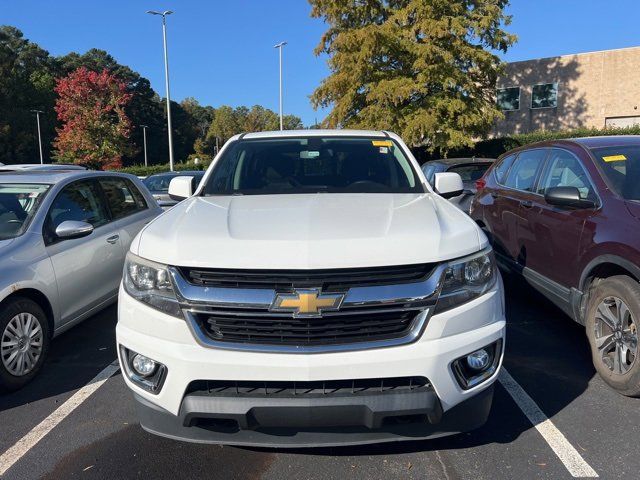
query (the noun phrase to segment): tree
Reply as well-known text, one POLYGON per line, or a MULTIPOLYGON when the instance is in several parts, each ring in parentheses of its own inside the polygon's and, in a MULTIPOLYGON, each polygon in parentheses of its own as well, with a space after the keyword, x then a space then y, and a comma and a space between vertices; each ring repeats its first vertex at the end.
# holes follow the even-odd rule
MULTIPOLYGON (((131 100, 125 107, 125 112, 131 123, 130 148, 123 158, 123 163, 129 164, 134 163, 140 164, 144 161, 142 125, 147 125, 148 155, 151 164, 156 160, 164 163, 168 162, 168 144, 166 128, 166 124, 163 120, 167 106, 151 87, 150 81, 127 66, 120 64, 106 51, 93 48, 82 54, 73 52, 58 58, 60 75, 65 76, 83 66, 91 71, 100 72, 105 69, 126 85, 126 90, 131 96, 131 100)), ((185 150, 182 145, 178 144, 176 150, 185 150)), ((192 148, 192 143, 187 148, 192 148)))
POLYGON ((132 94, 127 93, 126 84, 104 69, 99 73, 91 71, 83 66, 58 81, 55 90, 59 96, 55 108, 62 126, 57 129, 58 135, 54 143, 56 150, 56 158, 64 162, 84 164, 94 169, 111 168, 118 168, 122 166, 122 156, 129 151, 130 122, 125 112, 125 107, 131 100, 132 94))
POLYGON ((494 102, 495 82, 502 65, 494 51, 506 51, 517 39, 501 28, 511 22, 503 10, 509 0, 346 0, 309 0, 312 6, 312 17, 322 18, 329 26, 315 51, 317 55, 328 54, 331 73, 312 94, 313 106, 333 107, 324 123, 330 127, 386 129, 400 133, 412 146, 425 145, 430 149, 440 148, 444 150, 471 144, 474 138, 485 134, 500 114, 494 102))
POLYGON ((47 52, 25 38, 20 30, 9 26, 0 26, 0 161, 4 163, 37 163, 39 159, 37 131, 35 117, 31 110, 36 109, 44 111, 40 118, 43 143, 44 159, 50 158, 50 142, 53 137, 55 118, 54 106, 55 100, 54 88, 56 65, 47 52))

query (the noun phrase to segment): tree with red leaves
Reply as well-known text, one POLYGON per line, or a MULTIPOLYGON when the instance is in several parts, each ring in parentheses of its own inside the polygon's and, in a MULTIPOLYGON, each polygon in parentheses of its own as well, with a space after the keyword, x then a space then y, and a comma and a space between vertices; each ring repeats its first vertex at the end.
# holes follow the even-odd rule
POLYGON ((58 79, 55 90, 58 95, 55 108, 62 127, 57 129, 57 137, 54 143, 56 150, 55 157, 58 161, 81 164, 98 170, 118 168, 122 166, 122 157, 131 151, 130 139, 131 123, 125 112, 125 108, 133 96, 127 92, 125 83, 105 69, 100 74, 82 67, 70 73, 67 77, 58 79))

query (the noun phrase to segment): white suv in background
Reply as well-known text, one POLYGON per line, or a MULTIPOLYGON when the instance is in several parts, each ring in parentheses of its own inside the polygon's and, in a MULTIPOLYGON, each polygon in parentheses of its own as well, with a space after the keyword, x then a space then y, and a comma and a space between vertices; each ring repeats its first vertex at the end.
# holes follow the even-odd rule
POLYGON ((456 173, 437 173, 432 190, 407 146, 395 135, 386 132, 316 130, 243 134, 229 140, 193 194, 189 177, 172 180, 170 195, 189 198, 153 221, 134 240, 127 258, 119 300, 118 352, 126 383, 133 390, 143 428, 163 436, 197 442, 275 446, 311 446, 366 443, 434 437, 473 429, 486 422, 504 347, 505 322, 502 282, 486 237, 470 218, 443 198, 460 194, 463 182, 456 173))

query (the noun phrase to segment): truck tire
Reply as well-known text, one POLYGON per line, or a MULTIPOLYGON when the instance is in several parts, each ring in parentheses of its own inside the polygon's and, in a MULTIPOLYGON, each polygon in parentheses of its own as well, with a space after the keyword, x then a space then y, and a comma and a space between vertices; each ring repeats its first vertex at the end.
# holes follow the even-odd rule
POLYGON ((49 348, 50 339, 48 319, 41 307, 35 302, 27 298, 17 297, 7 301, 1 308, 0 313, 0 390, 10 391, 18 390, 31 381, 42 367, 49 348))
POLYGON ((589 339, 595 369, 607 384, 624 396, 640 397, 640 359, 638 359, 638 328, 640 320, 640 283, 627 275, 619 275, 602 280, 590 291, 589 295, 585 321, 587 335, 589 339))

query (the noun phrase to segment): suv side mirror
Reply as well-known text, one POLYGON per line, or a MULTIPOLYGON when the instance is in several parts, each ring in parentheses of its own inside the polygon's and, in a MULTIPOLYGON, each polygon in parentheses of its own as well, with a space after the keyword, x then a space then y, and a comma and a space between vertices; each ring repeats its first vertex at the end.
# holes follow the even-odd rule
POLYGON ((446 199, 457 196, 463 193, 464 187, 462 179, 458 173, 452 172, 442 172, 434 174, 434 189, 439 195, 446 199))
POLYGON ((190 176, 181 176, 173 178, 170 182, 168 191, 170 198, 177 201, 181 201, 191 196, 194 190, 192 184, 194 177, 190 176))
POLYGON ((68 220, 61 223, 56 227, 55 232, 57 237, 64 240, 80 238, 87 236, 93 232, 94 228, 91 224, 81 221, 74 221, 68 220))
POLYGON ((561 207, 585 208, 592 208, 596 207, 596 203, 594 201, 581 198, 578 188, 570 186, 559 186, 557 187, 551 187, 546 190, 545 195, 545 200, 548 204, 561 207))

